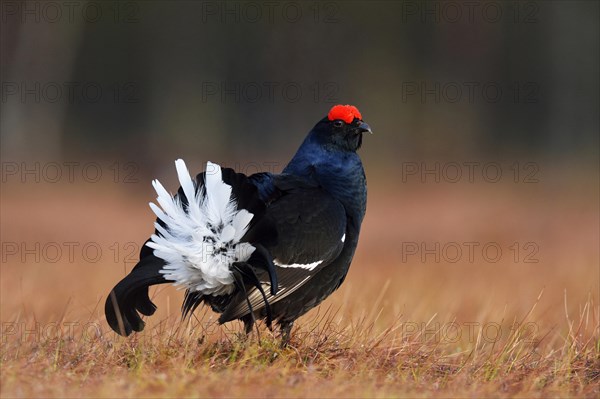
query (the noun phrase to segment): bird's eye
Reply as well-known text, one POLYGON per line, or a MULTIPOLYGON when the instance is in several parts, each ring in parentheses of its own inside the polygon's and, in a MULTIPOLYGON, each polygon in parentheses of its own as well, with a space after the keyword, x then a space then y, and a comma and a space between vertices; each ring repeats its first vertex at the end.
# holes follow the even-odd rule
POLYGON ((338 128, 343 126, 343 121, 339 120, 335 120, 337 121, 334 121, 333 125, 338 128))

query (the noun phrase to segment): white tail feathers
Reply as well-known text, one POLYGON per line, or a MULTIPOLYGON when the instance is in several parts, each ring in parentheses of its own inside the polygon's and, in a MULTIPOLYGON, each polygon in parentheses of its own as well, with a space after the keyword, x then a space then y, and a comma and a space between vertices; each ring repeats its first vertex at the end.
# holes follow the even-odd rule
POLYGON ((234 288, 234 279, 229 267, 235 262, 247 260, 255 249, 251 244, 239 242, 248 229, 253 214, 244 209, 237 210, 237 204, 232 196, 232 187, 223 181, 220 165, 207 162, 204 187, 197 188, 183 160, 179 159, 175 163, 180 184, 188 203, 186 207, 179 198, 175 198, 169 194, 158 180, 152 182, 157 194, 157 201, 160 207, 150 202, 150 207, 166 228, 162 227, 159 223, 154 223, 159 235, 153 234, 147 245, 154 249, 154 255, 164 260, 166 264, 161 271, 165 279, 173 281, 175 285, 205 294, 217 295, 231 293, 234 288))

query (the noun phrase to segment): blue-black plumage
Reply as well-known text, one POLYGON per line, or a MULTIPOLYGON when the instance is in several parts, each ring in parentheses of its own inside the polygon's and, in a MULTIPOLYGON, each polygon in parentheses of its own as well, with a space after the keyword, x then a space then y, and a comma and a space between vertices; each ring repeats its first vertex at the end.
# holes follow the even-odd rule
POLYGON ((174 197, 167 196, 160 183, 156 182, 159 207, 151 204, 158 217, 156 224, 157 230, 140 254, 140 261, 128 276, 118 283, 107 298, 105 310, 109 325, 123 336, 143 329, 144 323, 139 314, 151 315, 156 308, 148 296, 148 286, 171 282, 187 289, 182 309, 185 317, 203 302, 220 314, 221 324, 238 318, 245 323, 246 331, 250 332, 255 319, 265 319, 269 327, 274 320, 281 327, 283 343, 289 342, 291 329, 296 319, 317 305, 338 288, 345 278, 357 246, 362 222, 366 211, 367 191, 364 170, 357 151, 362 145, 363 134, 372 132, 356 107, 337 104, 310 132, 281 174, 262 173, 246 176, 229 169, 216 166, 217 176, 212 176, 208 169, 191 180, 181 159, 176 163, 182 187, 174 197))

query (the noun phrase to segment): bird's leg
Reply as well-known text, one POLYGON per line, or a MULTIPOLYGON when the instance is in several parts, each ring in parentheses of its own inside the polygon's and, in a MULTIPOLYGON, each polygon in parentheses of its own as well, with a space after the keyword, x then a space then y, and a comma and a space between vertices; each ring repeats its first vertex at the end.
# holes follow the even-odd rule
POLYGON ((281 342, 281 347, 284 348, 288 346, 290 341, 291 336, 291 332, 294 322, 292 321, 290 322, 280 322, 281 336, 282 341, 281 342))

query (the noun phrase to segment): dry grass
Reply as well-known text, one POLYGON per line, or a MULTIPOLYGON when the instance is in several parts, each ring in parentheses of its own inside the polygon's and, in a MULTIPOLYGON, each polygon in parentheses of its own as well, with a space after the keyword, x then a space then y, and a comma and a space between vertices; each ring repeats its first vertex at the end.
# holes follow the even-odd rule
POLYGON ((108 184, 82 185, 38 185, 44 194, 43 202, 27 184, 2 189, 2 241, 28 244, 56 242, 98 243, 103 252, 98 262, 88 263, 76 249, 71 260, 65 252, 55 263, 45 256, 4 254, 1 279, 1 397, 124 397, 147 396, 242 397, 371 397, 560 396, 599 397, 600 351, 598 290, 598 196, 594 182, 566 179, 535 185, 423 185, 388 187, 371 178, 369 209, 360 248, 345 284, 330 299, 297 322, 290 348, 280 349, 278 338, 262 326, 245 340, 238 322, 218 327, 210 310, 200 310, 190 322, 181 323, 178 314, 182 293, 166 286, 152 291, 160 311, 149 320, 145 332, 128 339, 117 337, 106 325, 102 311, 104 298, 112 286, 132 264, 124 262, 130 241, 141 243, 150 230, 150 211, 143 206, 152 194, 145 184, 123 188, 108 184), (463 257, 456 263, 404 254, 402 243, 469 242, 497 242, 507 254, 494 263, 477 256, 472 263, 463 257), (534 242, 538 246, 537 263, 525 263, 508 248, 514 243, 534 242), (114 242, 121 249, 115 262, 114 242), (140 196, 128 197, 136 190, 143 191, 140 196))

